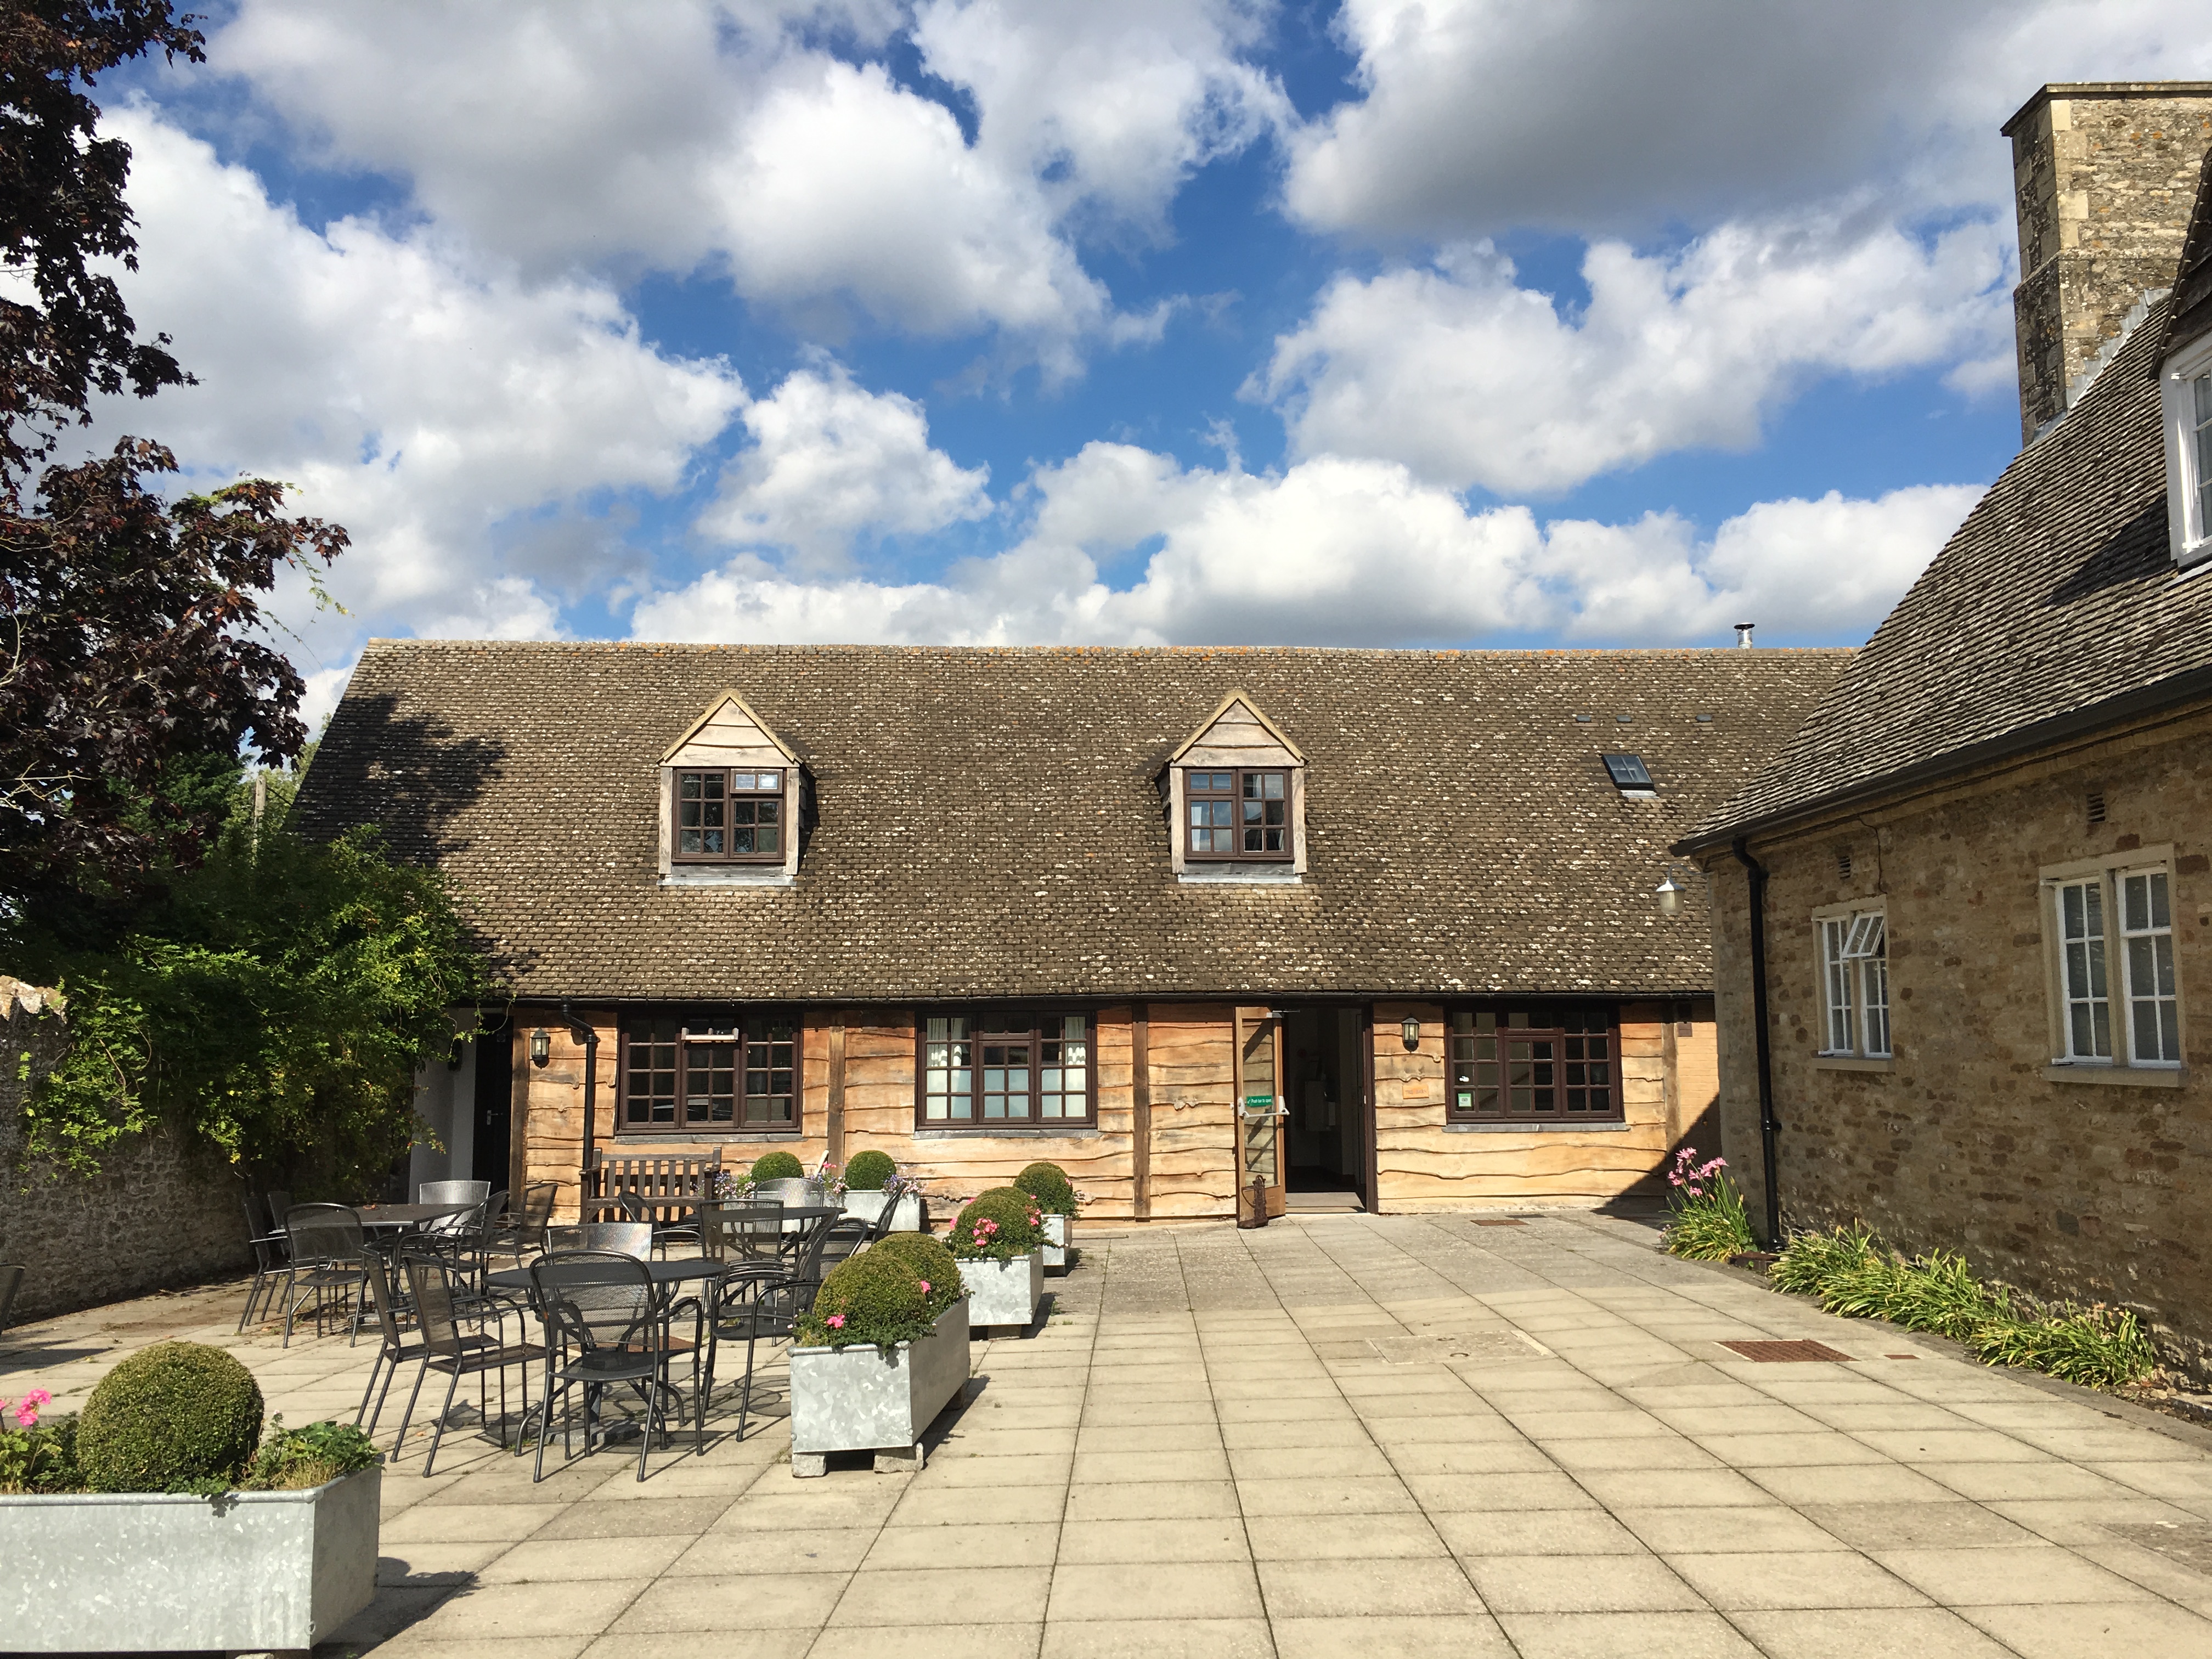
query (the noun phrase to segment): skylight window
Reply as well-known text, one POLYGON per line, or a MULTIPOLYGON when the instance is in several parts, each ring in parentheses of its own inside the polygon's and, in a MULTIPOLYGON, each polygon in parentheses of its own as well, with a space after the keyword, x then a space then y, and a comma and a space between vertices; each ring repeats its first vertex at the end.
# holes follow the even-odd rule
POLYGON ((1602 757, 1611 780, 1625 799, 1656 799, 1656 787, 1641 757, 1629 753, 1607 753, 1602 757))

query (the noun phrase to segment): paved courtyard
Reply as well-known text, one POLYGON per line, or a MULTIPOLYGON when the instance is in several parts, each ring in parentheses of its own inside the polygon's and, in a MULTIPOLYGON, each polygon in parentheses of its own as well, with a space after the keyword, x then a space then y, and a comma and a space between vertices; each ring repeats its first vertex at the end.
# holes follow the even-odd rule
MULTIPOLYGON (((1643 1224, 1555 1213, 1504 1225, 1444 1216, 1297 1218, 1255 1233, 1206 1226, 1082 1235, 1085 1254, 1034 1335, 976 1345, 971 1389, 921 1473, 791 1477, 780 1414, 738 1444, 724 1431, 702 1459, 657 1452, 641 1485, 632 1458, 601 1453, 532 1485, 527 1468, 469 1433, 450 1437, 434 1477, 421 1479, 419 1445, 385 1475, 384 1589, 372 1610, 322 1653, 373 1650, 382 1659, 572 1659, 572 1656, 1771 1656, 1783 1659, 2212 1653, 2212 1437, 1969 1364, 1887 1328, 1833 1319, 1737 1276, 1665 1258, 1643 1224), (1753 1362, 1723 1341, 1812 1338, 1850 1362, 1753 1362)), ((372 1347, 228 1334, 237 1298, 161 1297, 21 1329, 0 1346, 0 1395, 40 1382, 71 1404, 121 1352, 172 1334, 237 1346, 289 1422, 352 1414, 372 1347)))

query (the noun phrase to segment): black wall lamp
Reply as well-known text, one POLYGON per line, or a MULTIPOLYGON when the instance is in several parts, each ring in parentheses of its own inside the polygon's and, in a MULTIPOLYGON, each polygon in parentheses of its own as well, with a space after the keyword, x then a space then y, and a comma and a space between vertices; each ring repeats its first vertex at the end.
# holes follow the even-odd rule
POLYGON ((531 1062, 535 1066, 543 1067, 549 1064, 550 1056, 550 1036, 549 1030, 541 1028, 532 1030, 528 1041, 528 1051, 531 1062))
POLYGON ((1421 1042, 1421 1025, 1418 1018, 1408 1016, 1401 1023, 1401 1042, 1407 1052, 1418 1051, 1421 1042))

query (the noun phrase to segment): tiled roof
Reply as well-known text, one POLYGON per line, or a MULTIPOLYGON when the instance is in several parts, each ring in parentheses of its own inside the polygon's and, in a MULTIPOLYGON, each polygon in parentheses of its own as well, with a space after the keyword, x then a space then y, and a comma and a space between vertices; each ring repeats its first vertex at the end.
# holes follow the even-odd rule
POLYGON ((378 641, 368 647, 307 777, 295 820, 313 833, 377 821, 398 852, 441 862, 527 996, 611 999, 715 996, 864 1001, 1001 996, 1430 992, 1455 989, 1692 991, 1712 982, 1706 921, 1695 897, 1669 920, 1651 902, 1672 841, 1747 778, 1831 684, 1850 653, 1772 649, 1571 653, 777 647, 378 641), (662 887, 655 869, 659 757, 724 687, 735 687, 808 765, 817 811, 790 888, 662 887), (1297 887, 1177 884, 1156 777, 1165 757, 1231 686, 1241 686, 1307 757, 1310 872, 1297 887), (1646 757, 1662 798, 1622 800, 1599 757, 1625 749, 1646 757))
POLYGON ((2201 172, 2197 197, 2176 276, 2173 295, 2160 349, 2162 357, 2212 331, 2212 150, 2208 150, 2201 172))
POLYGON ((1753 782, 1683 842, 1701 848, 1834 799, 1909 782, 2012 742, 2032 742, 2079 720, 2212 670, 2212 572, 2177 582, 2169 545, 2166 472, 2156 373, 2167 302, 2151 307, 2092 387, 2056 426, 2014 459, 1796 732, 1753 782))

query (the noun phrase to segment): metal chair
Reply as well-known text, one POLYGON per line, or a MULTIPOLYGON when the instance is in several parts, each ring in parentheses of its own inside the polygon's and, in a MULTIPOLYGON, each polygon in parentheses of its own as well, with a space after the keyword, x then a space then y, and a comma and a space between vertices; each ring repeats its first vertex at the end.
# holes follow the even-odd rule
POLYGON ((272 1230, 280 1234, 285 1232, 289 1213, 293 1206, 292 1197, 289 1191, 273 1189, 265 1195, 272 1230))
POLYGON ((643 1262, 651 1259, 653 1231, 649 1222, 627 1222, 591 1223, 549 1229, 549 1247, 554 1254, 572 1254, 579 1251, 617 1253, 643 1262))
POLYGON ((424 1351, 420 1342, 410 1346, 405 1341, 402 1329, 406 1313, 383 1258, 373 1250, 365 1254, 364 1275, 375 1310, 380 1336, 380 1351, 374 1360, 354 1424, 361 1428, 364 1413, 368 1413, 367 1432, 373 1437, 387 1393, 400 1365, 422 1358, 424 1351), (373 1412, 370 1404, 372 1393, 375 1396, 373 1412))
POLYGON ((825 1221, 809 1229, 797 1256, 785 1258, 778 1269, 745 1273, 728 1282, 736 1297, 723 1298, 710 1327, 706 1368, 710 1384, 721 1340, 745 1337, 746 1359, 738 1437, 741 1443, 744 1436, 758 1341, 789 1339, 798 1319, 811 1310, 822 1278, 822 1259, 830 1231, 825 1221))
MULTIPOLYGON (((607 1389, 625 1384, 636 1390, 646 1404, 646 1420, 641 1427, 638 1479, 643 1480, 652 1435, 657 1426, 666 1437, 660 1410, 663 1396, 675 1394, 665 1376, 668 1354, 663 1311, 645 1260, 628 1254, 601 1251, 554 1252, 540 1257, 529 1269, 533 1288, 532 1302, 544 1324, 546 1366, 533 1483, 541 1480, 553 1404, 562 1394, 582 1389, 586 1452, 592 1450, 595 1419, 607 1389)), ((568 1419, 564 1418, 563 1456, 572 1455, 568 1419)), ((695 1428, 695 1442, 703 1450, 702 1426, 695 1428)))
MULTIPOLYGON (((460 1329, 459 1310, 444 1261, 435 1255, 409 1249, 401 1255, 417 1319, 422 1363, 394 1447, 395 1458, 404 1450, 404 1438, 425 1378, 432 1369, 446 1372, 450 1378, 422 1469, 425 1478, 431 1474, 460 1377, 474 1374, 479 1380, 479 1416, 489 1422, 488 1398, 483 1382, 487 1374, 496 1370, 500 1376, 501 1423, 507 1419, 506 1370, 515 1365, 522 1368, 523 1423, 528 1417, 527 1380, 530 1364, 548 1358, 550 1346, 527 1343, 494 1343, 460 1329)), ((515 1448, 521 1444, 520 1427, 515 1448)))
POLYGON ((283 1232, 267 1232, 256 1220, 257 1202, 254 1194, 246 1194, 240 1196, 249 1242, 255 1262, 248 1297, 234 1333, 241 1334, 264 1298, 273 1298, 276 1285, 286 1270, 276 1247, 289 1242, 283 1232))
MULTIPOLYGON (((464 1204, 472 1206, 479 1205, 489 1197, 491 1189, 489 1182, 470 1180, 448 1180, 419 1183, 416 1202, 426 1205, 464 1204)), ((471 1218, 464 1214, 437 1218, 425 1224, 424 1233, 442 1234, 464 1231, 471 1218)))
POLYGON ((22 1264, 0 1264, 0 1333, 4 1333, 9 1325, 13 1306, 27 1271, 22 1264))
POLYGON ((316 1300, 317 1331, 320 1334, 329 1293, 338 1291, 342 1306, 353 1303, 349 1346, 356 1340, 367 1310, 356 1298, 364 1285, 367 1253, 360 1218, 351 1208, 336 1204, 292 1206, 286 1222, 290 1258, 286 1274, 283 1346, 288 1346, 297 1310, 312 1295, 316 1300))
POLYGON ((895 1197, 881 1206, 876 1217, 869 1221, 848 1215, 831 1220, 823 1257, 827 1266, 834 1266, 861 1252, 886 1236, 890 1231, 899 1200, 895 1197))
POLYGON ((547 1248, 546 1233, 559 1193, 556 1182, 531 1183, 525 1188, 520 1212, 505 1218, 496 1231, 495 1252, 508 1255, 520 1266, 526 1249, 544 1250, 547 1248))

